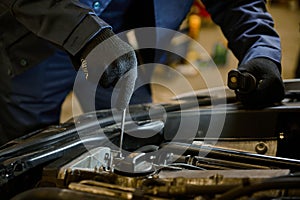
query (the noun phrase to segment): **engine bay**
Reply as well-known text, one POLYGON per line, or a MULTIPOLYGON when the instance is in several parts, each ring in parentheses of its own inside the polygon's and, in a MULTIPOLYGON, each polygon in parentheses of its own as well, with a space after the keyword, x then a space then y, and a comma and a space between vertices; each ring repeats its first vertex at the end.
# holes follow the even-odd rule
POLYGON ((229 96, 226 96, 226 104, 211 104, 212 98, 202 94, 197 99, 197 106, 186 97, 173 104, 153 104, 133 105, 129 107, 125 128, 124 142, 120 152, 120 124, 121 114, 111 110, 102 110, 77 116, 62 124, 35 131, 27 135, 9 142, 0 148, 0 190, 1 198, 18 200, 25 199, 183 199, 293 199, 300 198, 300 153, 298 149, 300 136, 300 106, 298 93, 291 89, 285 100, 282 104, 260 109, 246 109, 229 96))

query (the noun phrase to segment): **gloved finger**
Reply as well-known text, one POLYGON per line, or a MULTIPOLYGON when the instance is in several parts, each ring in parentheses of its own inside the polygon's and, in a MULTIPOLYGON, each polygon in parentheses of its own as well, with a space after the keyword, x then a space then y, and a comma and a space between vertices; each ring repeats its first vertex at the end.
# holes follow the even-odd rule
POLYGON ((137 61, 134 52, 129 52, 121 56, 115 60, 107 67, 106 68, 101 77, 98 83, 104 87, 106 87, 115 86, 118 81, 123 74, 128 72, 131 68, 135 68, 137 65, 137 61))
POLYGON ((120 110, 124 110, 126 108, 130 101, 132 95, 134 91, 135 86, 135 82, 137 78, 137 69, 138 68, 134 67, 132 69, 125 74, 123 76, 119 81, 118 84, 119 87, 120 85, 120 90, 118 95, 117 98, 116 105, 115 107, 120 110))
POLYGON ((241 101, 243 105, 250 107, 263 107, 271 105, 273 105, 273 103, 279 102, 283 99, 284 95, 284 89, 282 86, 282 81, 273 77, 265 77, 262 79, 258 80, 257 88, 254 91, 247 94, 236 92, 237 97, 239 101, 241 101))

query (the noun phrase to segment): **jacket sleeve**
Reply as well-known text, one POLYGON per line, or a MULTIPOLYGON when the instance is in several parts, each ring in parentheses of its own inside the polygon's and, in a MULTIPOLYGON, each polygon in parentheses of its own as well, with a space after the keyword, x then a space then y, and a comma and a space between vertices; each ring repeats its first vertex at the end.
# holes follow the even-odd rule
POLYGON ((274 23, 272 17, 267 11, 263 0, 228 0, 224 1, 214 0, 203 0, 207 10, 211 15, 213 21, 220 26, 224 35, 228 41, 228 46, 232 51, 241 64, 246 62, 253 58, 262 57, 270 59, 277 63, 280 67, 281 57, 281 49, 279 37, 274 28, 274 23))
POLYGON ((28 29, 38 36, 64 48, 69 53, 74 56, 79 52, 86 43, 102 29, 110 27, 107 23, 102 20, 88 7, 76 0, 0 0, 0 3, 8 8, 16 19, 28 29))

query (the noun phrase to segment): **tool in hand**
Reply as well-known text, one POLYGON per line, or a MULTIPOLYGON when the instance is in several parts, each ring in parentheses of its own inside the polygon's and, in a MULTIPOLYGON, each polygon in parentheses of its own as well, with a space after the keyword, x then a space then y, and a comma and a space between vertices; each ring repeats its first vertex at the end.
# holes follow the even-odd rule
POLYGON ((255 77, 251 74, 247 72, 242 72, 236 69, 232 70, 228 73, 228 87, 231 89, 244 94, 249 93, 256 89, 257 85, 257 82, 255 77))
POLYGON ((120 158, 123 158, 122 153, 123 140, 124 134, 125 119, 126 117, 126 107, 122 112, 121 123, 121 127, 120 138, 119 151, 120 155, 119 153, 120 158))
MULTIPOLYGON (((125 118, 126 112, 126 108, 128 105, 132 95, 134 91, 135 83, 137 76, 137 60, 134 51, 130 46, 118 39, 118 42, 109 40, 110 44, 114 44, 119 43, 123 44, 122 48, 120 49, 121 53, 123 51, 127 52, 126 56, 118 60, 118 64, 110 69, 111 75, 105 75, 110 77, 110 81, 104 85, 108 86, 118 78, 118 85, 120 85, 120 89, 117 97, 115 106, 118 111, 122 111, 121 129, 120 148, 120 152, 122 148, 124 129, 125 118), (129 68, 130 70, 126 72, 129 68), (128 52, 126 51, 131 50, 128 52)), ((98 45, 92 53, 88 52, 88 55, 86 59, 81 59, 81 67, 84 73, 87 80, 91 77, 90 81, 96 81, 99 83, 97 69, 100 69, 94 66, 88 69, 88 63, 87 59, 94 59, 95 54, 97 55, 98 51, 102 50, 106 43, 102 45, 98 45), (91 70, 92 74, 89 74, 89 70, 91 70)), ((117 36, 113 38, 118 38, 117 36)), ((110 30, 105 30, 108 31, 110 30)), ((116 50, 118 53, 117 49, 116 50)))
POLYGON ((120 158, 122 158, 122 149, 124 137, 124 130, 126 115, 126 108, 128 105, 131 97, 134 91, 135 82, 137 77, 137 71, 136 69, 132 69, 123 76, 120 80, 121 81, 120 83, 121 87, 119 93, 117 97, 116 106, 117 109, 122 112, 121 123, 120 141, 119 148, 120 158))

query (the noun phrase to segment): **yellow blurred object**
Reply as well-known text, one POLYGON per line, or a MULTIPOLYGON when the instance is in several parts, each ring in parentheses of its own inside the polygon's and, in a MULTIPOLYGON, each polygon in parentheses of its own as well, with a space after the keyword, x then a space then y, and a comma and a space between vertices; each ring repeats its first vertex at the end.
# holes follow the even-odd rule
POLYGON ((201 18, 200 16, 195 14, 191 14, 189 17, 189 36, 194 39, 198 39, 200 31, 201 23, 201 18))

